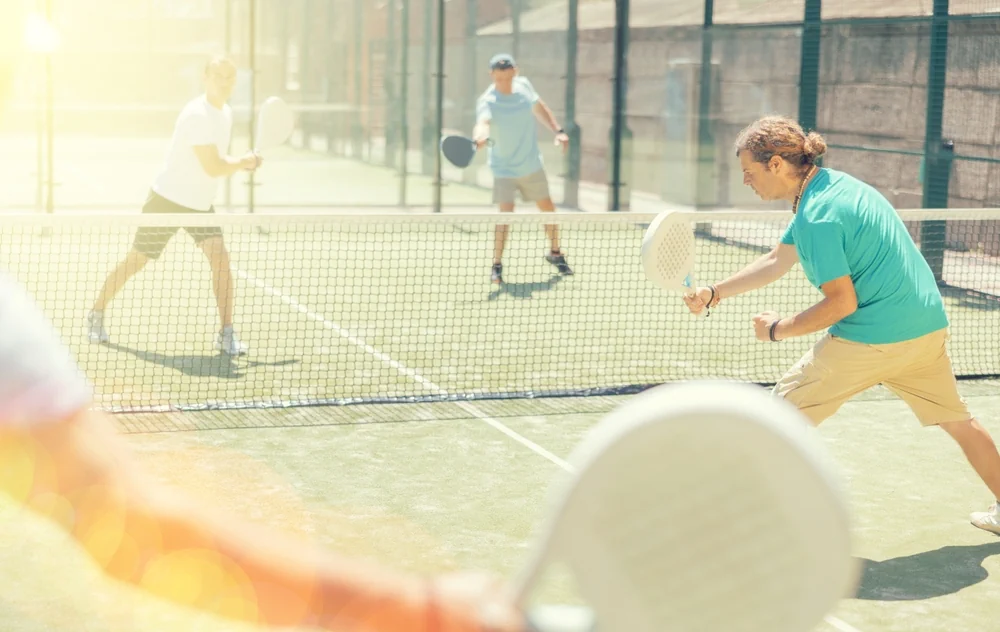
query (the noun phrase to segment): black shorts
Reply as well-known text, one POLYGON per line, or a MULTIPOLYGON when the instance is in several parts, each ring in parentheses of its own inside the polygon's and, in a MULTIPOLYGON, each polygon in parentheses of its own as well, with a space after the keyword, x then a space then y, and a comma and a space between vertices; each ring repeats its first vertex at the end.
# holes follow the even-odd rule
MULTIPOLYGON (((140 227, 137 231, 133 245, 134 249, 150 259, 157 259, 171 239, 181 227, 140 227)), ((213 207, 206 211, 197 211, 177 204, 159 195, 151 190, 141 212, 153 214, 160 213, 195 213, 202 214, 215 212, 213 207)), ((224 236, 220 227, 183 227, 197 245, 209 239, 224 236)))

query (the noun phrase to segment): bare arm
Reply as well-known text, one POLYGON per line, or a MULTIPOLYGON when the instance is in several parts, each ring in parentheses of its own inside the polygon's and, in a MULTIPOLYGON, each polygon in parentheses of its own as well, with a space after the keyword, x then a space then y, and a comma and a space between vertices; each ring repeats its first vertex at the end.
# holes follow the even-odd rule
POLYGON ((242 170, 253 170, 259 166, 259 159, 250 154, 241 158, 221 155, 216 145, 212 144, 192 147, 205 173, 214 178, 219 177, 228 177, 242 170))
MULTIPOLYGON (((716 305, 720 299, 739 295, 758 289, 776 281, 789 272, 799 260, 795 246, 779 243, 776 247, 747 266, 739 272, 714 286, 715 290, 714 300, 716 305)), ((700 287, 692 297, 684 297, 685 302, 694 313, 700 313, 713 298, 712 288, 700 287)))
MULTIPOLYGON (((100 413, 83 412, 70 419, 19 430, 0 429, 0 456, 7 465, 7 476, 0 478, 0 489, 64 527, 106 573, 168 600, 237 620, 272 626, 312 625, 327 629, 368 631, 405 629, 420 632, 427 629, 429 618, 429 583, 370 564, 334 556, 304 543, 220 516, 146 478, 130 459, 129 451, 100 413)), ((488 596, 470 593, 469 581, 454 589, 440 583, 434 610, 442 632, 479 631, 481 606, 494 600, 503 605, 497 589, 488 596)), ((508 604, 509 623, 497 630, 520 630, 520 617, 508 604)))
POLYGON ((778 280, 790 271, 799 260, 795 245, 778 244, 775 248, 752 263, 739 272, 715 286, 719 298, 737 296, 766 286, 778 280))
POLYGON ((561 128, 553 112, 541 98, 533 105, 533 112, 537 119, 550 130, 558 134, 561 128))
POLYGON ((806 335, 829 328, 838 322, 854 313, 858 306, 855 288, 850 276, 844 276, 833 280, 821 286, 824 297, 820 302, 797 315, 781 320, 775 328, 775 338, 779 340, 806 335))

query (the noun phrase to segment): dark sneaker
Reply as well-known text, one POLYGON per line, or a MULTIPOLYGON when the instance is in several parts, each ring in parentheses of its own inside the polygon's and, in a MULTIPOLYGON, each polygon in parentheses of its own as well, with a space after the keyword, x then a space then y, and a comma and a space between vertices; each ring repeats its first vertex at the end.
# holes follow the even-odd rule
POLYGON ((502 264, 494 264, 492 268, 491 278, 491 282, 495 284, 502 284, 503 282, 502 274, 503 268, 502 264))
POLYGON ((574 274, 573 270, 569 266, 564 255, 560 253, 549 253, 545 258, 549 263, 555 266, 560 274, 568 276, 574 274))

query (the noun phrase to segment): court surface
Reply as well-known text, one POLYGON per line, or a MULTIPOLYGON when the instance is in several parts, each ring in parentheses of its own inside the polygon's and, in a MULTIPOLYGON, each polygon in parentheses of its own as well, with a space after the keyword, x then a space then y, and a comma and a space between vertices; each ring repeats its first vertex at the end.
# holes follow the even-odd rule
MULTIPOLYGON (((416 404, 250 411, 120 415, 114 417, 141 461, 154 475, 240 517, 316 540, 333 549, 422 573, 476 567, 511 576, 525 559, 544 510, 548 486, 564 472, 559 464, 589 428, 625 398, 591 398, 575 400, 416 404)), ((922 429, 901 402, 875 390, 847 405, 820 429, 848 480, 855 520, 856 552, 868 568, 857 597, 845 600, 820 631, 906 631, 972 628, 989 618, 1000 593, 1000 540, 967 524, 967 513, 984 508, 990 498, 949 438, 936 429, 922 429)), ((0 627, 11 632, 54 630, 250 630, 167 605, 103 579, 67 540, 46 524, 17 512, 5 500, 0 509, 0 571, 5 587, 0 627)), ((1000 436, 1000 401, 994 383, 963 383, 971 407, 995 436, 1000 436)), ((535 600, 546 603, 576 603, 573 585, 567 576, 557 571, 548 577, 535 600)), ((738 520, 719 506, 720 519, 738 520)))

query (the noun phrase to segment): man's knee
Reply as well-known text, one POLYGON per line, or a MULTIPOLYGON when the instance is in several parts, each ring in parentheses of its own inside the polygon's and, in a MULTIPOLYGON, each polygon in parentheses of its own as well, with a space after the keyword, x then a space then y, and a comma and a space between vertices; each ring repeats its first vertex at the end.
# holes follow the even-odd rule
POLYGON ((949 421, 929 425, 937 425, 959 443, 961 444, 968 440, 981 437, 987 431, 974 419, 971 418, 963 421, 949 421))
POLYGON ((124 263, 125 270, 128 275, 134 275, 143 269, 152 259, 152 258, 140 250, 133 248, 126 256, 124 263))
POLYGON ((223 239, 219 236, 206 239, 199 244, 200 247, 212 263, 214 265, 224 265, 228 266, 229 262, 229 255, 223 239))
POLYGON ((553 212, 556 210, 553 202, 550 198, 546 198, 537 202, 537 207, 540 211, 547 212, 553 212))

